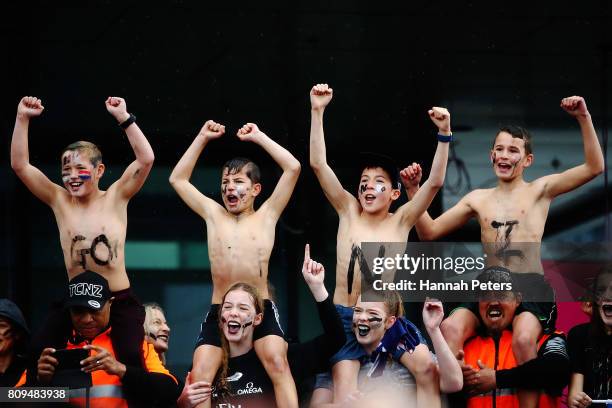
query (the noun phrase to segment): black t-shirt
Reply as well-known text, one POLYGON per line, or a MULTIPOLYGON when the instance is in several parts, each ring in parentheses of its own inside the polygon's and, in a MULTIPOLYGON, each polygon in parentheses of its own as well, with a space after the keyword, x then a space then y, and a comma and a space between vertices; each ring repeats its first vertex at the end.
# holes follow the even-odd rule
MULTIPOLYGON (((343 346, 346 341, 342 323, 330 296, 323 301, 317 303, 317 310, 324 330, 324 334, 304 343, 291 343, 288 347, 287 357, 294 381, 298 384, 308 377, 329 370, 329 359, 343 346)), ((224 397, 217 395, 213 395, 213 403, 216 408, 276 408, 274 388, 253 347, 248 353, 229 359, 227 383, 231 394, 224 397)))
POLYGON ((568 337, 568 346, 572 368, 572 372, 579 373, 584 375, 584 380, 583 391, 593 399, 607 399, 612 397, 612 336, 608 336, 607 343, 604 347, 593 345, 594 341, 591 337, 589 323, 585 323, 574 327, 570 331, 568 337))
POLYGON ((273 385, 258 357, 253 347, 249 352, 243 355, 235 357, 229 359, 227 382, 230 394, 224 398, 218 396, 212 398, 216 408, 231 408, 235 407, 248 408, 264 408, 276 406, 275 401, 275 397, 273 385))

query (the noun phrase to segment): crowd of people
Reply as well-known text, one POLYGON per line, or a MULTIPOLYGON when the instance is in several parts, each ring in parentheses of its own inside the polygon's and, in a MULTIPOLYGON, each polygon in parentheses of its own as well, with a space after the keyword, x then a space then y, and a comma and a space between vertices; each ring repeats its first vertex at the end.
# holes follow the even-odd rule
POLYGON ((301 170, 301 162, 252 123, 246 123, 235 135, 242 141, 258 144, 283 170, 271 195, 256 208, 255 202, 262 189, 261 171, 253 161, 239 157, 228 160, 221 168, 221 204, 190 183, 191 175, 206 146, 225 135, 225 126, 209 119, 175 166, 169 181, 181 199, 205 221, 213 291, 209 309, 202 322, 189 373, 170 373, 166 363, 171 331, 160 304, 141 304, 130 284, 124 263, 128 201, 141 189, 154 163, 154 151, 122 98, 108 97, 105 106, 126 134, 136 158, 105 192, 98 184, 105 171, 101 150, 92 142, 78 141, 66 147, 61 155, 62 186, 56 184, 29 162, 28 123, 44 111, 41 99, 26 96, 19 102, 11 147, 11 167, 30 191, 52 209, 58 226, 68 279, 64 301, 52 306, 43 325, 31 333, 20 310, 11 300, 0 300, 0 372, 3 386, 69 387, 68 398, 72 405, 96 407, 313 407, 555 407, 565 403, 572 408, 591 406, 612 399, 612 269, 601 270, 589 292, 591 322, 571 329, 568 337, 556 329, 557 310, 553 292, 545 278, 539 252, 517 255, 513 243, 540 245, 551 200, 592 180, 604 170, 603 154, 584 98, 574 96, 562 99, 560 107, 578 121, 584 143, 584 164, 528 182, 522 174, 534 161, 530 134, 516 125, 499 129, 488 152, 498 184, 493 188, 474 190, 434 220, 426 211, 444 182, 452 134, 450 112, 443 107, 432 107, 427 113, 437 130, 437 146, 428 177, 422 184, 423 168, 415 162, 400 171, 389 157, 373 153, 363 154, 359 164, 360 178, 355 195, 343 186, 327 161, 323 122, 324 112, 334 95, 328 84, 316 84, 311 90, 310 166, 339 219, 336 247, 335 290, 330 295, 324 285, 325 267, 311 258, 307 243, 301 273, 315 301, 323 334, 303 343, 287 343, 268 285, 268 268, 275 241, 276 225, 291 197, 301 170), (477 277, 483 283, 512 284, 503 290, 479 289, 476 300, 453 306, 445 318, 443 303, 432 298, 423 302, 422 321, 412 322, 406 317, 402 297, 395 291, 370 292, 362 277, 369 273, 362 242, 408 242, 408 234, 414 226, 421 240, 438 240, 474 218, 479 222, 488 265, 477 277), (525 288, 525 282, 548 295, 535 301, 525 288), (409 200, 391 213, 391 205, 400 198, 402 184, 409 200), (563 389, 570 385, 566 402, 561 399, 563 389))

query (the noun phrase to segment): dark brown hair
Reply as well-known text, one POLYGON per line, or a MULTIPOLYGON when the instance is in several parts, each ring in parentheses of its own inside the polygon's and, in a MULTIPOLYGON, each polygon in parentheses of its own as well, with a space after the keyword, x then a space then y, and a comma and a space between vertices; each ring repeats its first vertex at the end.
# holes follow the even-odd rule
POLYGON ((508 125, 500 127, 500 128, 495 136, 494 141, 493 139, 492 150, 495 146, 496 140, 500 133, 504 132, 510 134, 514 138, 518 138, 523 140, 526 154, 532 154, 532 144, 531 140, 532 138, 529 132, 524 128, 519 126, 513 125, 508 125))
POLYGON ((254 183, 260 183, 261 175, 259 167, 255 163, 249 159, 240 157, 229 159, 223 166, 222 169, 223 174, 227 168, 229 174, 235 174, 239 172, 246 167, 246 174, 249 179, 254 183))

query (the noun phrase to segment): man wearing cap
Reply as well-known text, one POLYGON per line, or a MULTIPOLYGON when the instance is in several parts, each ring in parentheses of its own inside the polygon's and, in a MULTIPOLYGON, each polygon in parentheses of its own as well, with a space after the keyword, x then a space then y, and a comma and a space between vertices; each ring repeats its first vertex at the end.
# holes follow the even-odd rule
MULTIPOLYGON (((560 407, 560 397, 562 389, 569 383, 570 366, 564 334, 560 332, 542 335, 538 340, 538 357, 518 365, 512 347, 512 324, 515 313, 521 302, 521 294, 515 290, 483 291, 479 293, 478 309, 481 322, 478 334, 467 341, 464 346, 465 360, 462 368, 464 376, 464 391, 468 393, 467 408, 486 407, 519 407, 518 390, 529 389, 539 391, 539 407, 560 407)), ((482 283, 499 283, 506 287, 514 284, 510 271, 502 267, 491 267, 482 272, 477 279, 482 283)))
POLYGON ((29 331, 23 315, 17 305, 8 299, 0 299, 0 387, 11 387, 16 385, 26 369, 27 363, 24 353, 29 335, 29 331))
MULTIPOLYGON (((66 345, 66 349, 76 349, 81 348, 89 351, 90 356, 80 362, 82 371, 90 375, 92 386, 88 389, 70 389, 70 403, 84 406, 88 397, 90 407, 99 407, 166 406, 174 402, 180 393, 177 381, 162 364, 152 345, 143 341, 142 356, 145 368, 126 365, 116 359, 111 337, 110 316, 113 299, 106 279, 99 274, 89 271, 76 276, 69 282, 66 306, 69 310, 73 328, 72 336, 66 345)), ((54 355, 56 350, 52 348, 45 348, 39 358, 37 379, 39 384, 49 384, 53 380, 59 361, 54 355)))

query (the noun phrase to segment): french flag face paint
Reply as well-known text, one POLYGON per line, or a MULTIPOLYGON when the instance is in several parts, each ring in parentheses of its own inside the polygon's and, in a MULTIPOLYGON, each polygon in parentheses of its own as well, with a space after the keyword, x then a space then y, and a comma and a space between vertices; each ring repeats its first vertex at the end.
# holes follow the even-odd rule
POLYGON ((80 170, 79 169, 78 176, 82 181, 86 181, 91 179, 91 171, 87 170, 80 170))

